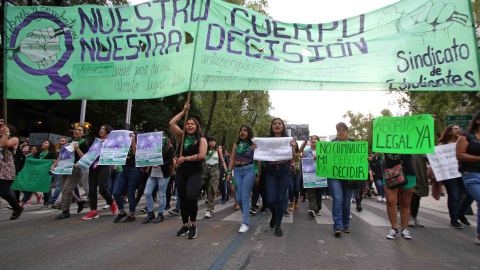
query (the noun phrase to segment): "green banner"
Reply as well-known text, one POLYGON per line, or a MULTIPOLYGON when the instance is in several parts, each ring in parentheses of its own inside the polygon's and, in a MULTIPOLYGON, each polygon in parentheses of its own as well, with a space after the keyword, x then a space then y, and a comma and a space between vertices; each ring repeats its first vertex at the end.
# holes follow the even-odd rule
POLYGON ((13 183, 11 188, 15 190, 27 191, 34 192, 39 192, 48 193, 50 189, 50 184, 52 177, 49 173, 54 160, 48 159, 31 159, 27 159, 24 167, 16 177, 13 183))
POLYGON ((316 148, 316 177, 324 177, 337 179, 358 180, 367 180, 369 175, 368 172, 368 142, 329 142, 317 141, 316 148))
POLYGON ((56 99, 142 99, 157 98, 187 91, 243 90, 393 90, 428 91, 479 91, 479 59, 476 34, 470 0, 403 0, 383 8, 353 17, 327 23, 303 24, 281 22, 244 7, 233 5, 220 0, 193 0, 189 1, 154 1, 128 6, 105 6, 85 5, 70 7, 25 6, 19 7, 7 6, 5 20, 6 58, 5 65, 7 98, 47 100, 56 99))
POLYGON ((373 119, 373 134, 372 151, 383 153, 406 154, 418 154, 435 153, 434 148, 435 144, 434 139, 434 119, 431 115, 423 114, 404 117, 394 117, 384 116, 373 119))

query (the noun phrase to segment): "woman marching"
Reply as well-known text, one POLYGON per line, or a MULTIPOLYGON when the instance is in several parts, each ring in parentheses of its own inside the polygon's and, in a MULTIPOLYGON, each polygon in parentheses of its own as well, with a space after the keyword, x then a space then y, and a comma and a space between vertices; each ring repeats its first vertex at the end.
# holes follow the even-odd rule
POLYGON ((242 125, 239 132, 239 137, 232 150, 232 155, 229 167, 227 171, 227 181, 230 182, 232 178, 232 170, 235 166, 235 179, 237 184, 236 197, 237 202, 243 214, 242 222, 238 233, 246 233, 249 229, 250 203, 250 197, 256 178, 258 183, 258 178, 254 170, 254 163, 253 156, 255 145, 253 142, 254 134, 252 127, 249 125, 242 125))
MULTIPOLYGON (((325 188, 307 188, 305 192, 307 194, 308 198, 309 209, 308 214, 310 217, 315 218, 315 216, 321 216, 320 211, 322 208, 322 196, 325 188)), ((316 159, 316 144, 319 139, 318 135, 311 135, 311 147, 305 150, 304 153, 303 158, 312 158, 316 159)), ((302 145, 300 152, 303 150, 306 144, 306 140, 302 145)))
MULTIPOLYGON (((267 165, 266 184, 265 182, 268 206, 272 214, 272 217, 270 221, 270 228, 275 228, 275 236, 283 236, 283 232, 281 228, 281 224, 286 204, 287 196, 287 191, 289 187, 291 178, 290 167, 290 160, 285 160, 281 161, 269 161, 267 165)), ((288 137, 283 120, 276 118, 271 122, 270 133, 269 137, 288 137)), ((294 150, 295 144, 293 140, 291 141, 292 153, 292 159, 294 159, 295 154, 294 150)))
POLYGON ((181 203, 180 207, 183 225, 177 233, 177 236, 185 235, 188 231, 188 239, 194 239, 197 235, 196 219, 198 207, 198 192, 200 188, 202 180, 202 174, 203 168, 202 164, 205 159, 207 150, 207 141, 203 136, 199 122, 194 118, 188 118, 186 122, 185 133, 176 124, 188 110, 190 106, 189 102, 186 102, 182 111, 178 114, 169 122, 170 128, 174 135, 181 141, 184 134, 185 136, 185 143, 180 147, 183 147, 182 155, 176 160, 178 167, 176 175, 176 182, 178 193, 181 203))
POLYGON ((220 163, 224 170, 227 170, 226 164, 223 158, 223 153, 217 148, 215 138, 216 137, 210 136, 207 139, 208 148, 206 156, 206 160, 203 174, 203 178, 205 182, 206 186, 207 200, 207 209, 205 213, 205 218, 209 218, 212 216, 214 208, 214 198, 217 193, 220 176, 220 163))
POLYGON ((480 112, 477 112, 471 122, 465 133, 461 135, 457 143, 456 150, 456 156, 459 163, 459 170, 462 174, 463 180, 466 188, 477 203, 477 230, 474 242, 475 244, 480 245, 480 112))
MULTIPOLYGON (((106 201, 107 205, 109 205, 113 215, 117 212, 117 206, 111 194, 108 190, 108 182, 110 178, 111 172, 111 165, 98 165, 100 157, 98 157, 92 164, 89 169, 88 181, 89 183, 89 191, 88 195, 90 203, 90 212, 81 219, 85 220, 89 220, 99 218, 99 213, 97 210, 97 187, 99 188, 99 192, 106 201)), ((110 125, 102 125, 99 131, 99 136, 103 144, 110 133, 113 129, 110 125)))
POLYGON ((162 149, 163 165, 152 166, 150 176, 147 181, 145 189, 145 197, 147 205, 147 216, 142 223, 145 224, 149 223, 153 220, 154 223, 159 223, 165 220, 163 214, 165 210, 166 202, 166 192, 170 177, 172 173, 171 164, 173 163, 174 151, 169 139, 164 131, 162 134, 162 149), (158 199, 159 203, 158 214, 156 218, 153 209, 153 198, 152 193, 157 185, 159 194, 158 199))

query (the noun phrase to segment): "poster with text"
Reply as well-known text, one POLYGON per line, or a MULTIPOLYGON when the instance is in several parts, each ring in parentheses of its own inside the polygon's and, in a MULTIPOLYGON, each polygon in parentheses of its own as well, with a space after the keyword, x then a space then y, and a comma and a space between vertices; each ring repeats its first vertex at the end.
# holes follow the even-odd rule
POLYGON ((131 131, 123 130, 113 130, 108 136, 103 145, 100 155, 99 165, 125 165, 127 157, 132 141, 132 137, 130 137, 131 131))
POLYGON ((157 165, 163 165, 162 146, 163 148, 162 141, 162 131, 156 132, 140 134, 138 135, 138 139, 135 159, 136 163, 136 167, 143 167, 157 165))
POLYGON ((290 144, 293 139, 292 137, 277 137, 273 138, 255 138, 254 143, 255 141, 256 147, 254 153, 254 160, 263 161, 280 161, 289 160, 293 159, 293 155, 292 148, 290 144))
POLYGON ((456 143, 452 143, 450 144, 435 146, 435 154, 427 154, 427 157, 437 180, 438 181, 442 181, 454 178, 462 177, 461 173, 458 170, 458 161, 456 157, 456 143))
POLYGON ((72 143, 68 143, 61 148, 59 150, 59 157, 60 159, 55 168, 53 172, 54 174, 63 175, 71 175, 73 170, 75 158, 75 152, 74 147, 72 143))
POLYGON ((90 147, 88 151, 77 163, 78 166, 84 170, 87 170, 97 158, 100 154, 102 149, 103 144, 100 138, 95 138, 95 140, 90 147))
POLYGON ((369 175, 368 168, 368 162, 367 158, 368 154, 368 142, 326 142, 318 141, 316 144, 316 154, 317 158, 316 163, 316 177, 324 177, 337 179, 358 180, 367 180, 369 175))
POLYGON ((327 178, 323 177, 317 177, 316 174, 316 167, 315 160, 312 158, 304 158, 303 157, 302 162, 303 182, 304 188, 318 188, 327 187, 327 178))

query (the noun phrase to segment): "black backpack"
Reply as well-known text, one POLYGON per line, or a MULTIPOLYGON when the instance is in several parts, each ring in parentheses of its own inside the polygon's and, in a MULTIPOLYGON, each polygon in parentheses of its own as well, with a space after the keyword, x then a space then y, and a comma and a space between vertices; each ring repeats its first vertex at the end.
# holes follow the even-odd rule
POLYGON ((14 151, 13 147, 9 147, 8 150, 12 152, 15 168, 16 176, 22 170, 25 164, 26 157, 23 154, 19 149, 19 147, 17 147, 17 151, 14 152, 14 151))

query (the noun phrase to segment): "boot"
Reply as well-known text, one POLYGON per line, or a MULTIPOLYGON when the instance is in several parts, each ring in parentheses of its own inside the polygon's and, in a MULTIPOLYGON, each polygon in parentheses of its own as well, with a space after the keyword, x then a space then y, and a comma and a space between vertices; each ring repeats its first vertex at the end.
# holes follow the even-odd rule
POLYGON ((293 211, 294 209, 294 203, 292 202, 291 201, 289 211, 293 211))
POLYGON ((152 212, 148 212, 147 216, 146 217, 143 221, 142 224, 146 224, 151 223, 149 222, 155 219, 155 215, 153 211, 152 212))
POLYGON ((295 198, 295 204, 294 202, 295 208, 296 209, 298 209, 298 198, 295 198))
POLYGON ((164 217, 162 213, 159 213, 157 217, 154 221, 154 223, 159 223, 164 221, 164 217))

